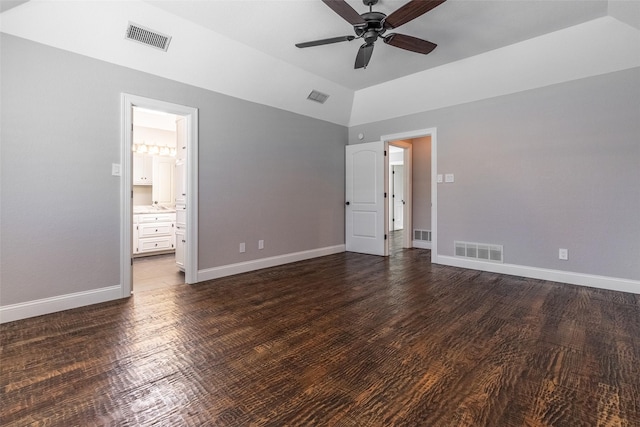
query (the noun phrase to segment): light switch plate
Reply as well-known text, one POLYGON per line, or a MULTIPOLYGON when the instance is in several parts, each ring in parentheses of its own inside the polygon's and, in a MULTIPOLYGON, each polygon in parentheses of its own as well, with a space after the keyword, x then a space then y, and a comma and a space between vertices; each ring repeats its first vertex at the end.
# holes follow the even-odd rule
POLYGON ((441 174, 437 174, 437 183, 442 183, 443 181, 443 175, 441 174))
POLYGON ((112 170, 111 172, 113 176, 121 176, 121 165, 119 164, 112 164, 112 170))
POLYGON ((246 246, 244 242, 242 243, 240 243, 239 248, 239 252, 241 253, 245 253, 246 251, 246 246))
POLYGON ((445 182, 448 183, 453 183, 454 181, 454 174, 445 174, 445 182))

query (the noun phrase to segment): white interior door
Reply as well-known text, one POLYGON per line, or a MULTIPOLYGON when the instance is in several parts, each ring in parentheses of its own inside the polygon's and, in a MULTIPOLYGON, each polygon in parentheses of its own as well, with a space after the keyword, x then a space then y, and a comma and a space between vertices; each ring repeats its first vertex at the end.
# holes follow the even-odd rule
POLYGON ((392 189, 393 193, 393 230, 399 230, 403 229, 404 207, 405 202, 404 191, 404 168, 401 164, 392 166, 393 185, 392 189))
POLYGON ((384 166, 384 143, 380 141, 346 146, 346 178, 345 182, 346 202, 345 211, 346 251, 385 256, 385 238, 384 233, 385 227, 384 166))

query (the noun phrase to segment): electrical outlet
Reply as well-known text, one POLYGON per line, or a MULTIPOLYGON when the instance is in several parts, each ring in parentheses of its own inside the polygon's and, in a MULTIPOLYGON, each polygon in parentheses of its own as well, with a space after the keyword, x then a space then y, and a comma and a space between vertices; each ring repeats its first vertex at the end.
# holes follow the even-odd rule
POLYGON ((454 174, 450 173, 451 174, 445 174, 445 182, 448 183, 453 183, 455 181, 454 174))
POLYGON ((264 240, 259 240, 258 243, 258 249, 260 250, 264 249, 264 240))
POLYGON ((112 164, 111 174, 114 176, 121 176, 121 165, 119 164, 112 164))
POLYGON ((246 246, 244 242, 243 242, 241 243, 240 243, 239 247, 239 251, 240 253, 244 253, 246 250, 246 246))
POLYGON ((559 248, 559 259, 562 260, 568 260, 568 249, 559 248))

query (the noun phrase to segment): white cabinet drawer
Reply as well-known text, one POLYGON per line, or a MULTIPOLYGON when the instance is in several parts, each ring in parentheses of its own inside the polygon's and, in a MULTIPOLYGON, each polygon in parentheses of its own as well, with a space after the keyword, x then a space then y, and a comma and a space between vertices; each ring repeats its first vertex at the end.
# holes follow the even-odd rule
POLYGON ((162 213, 153 214, 141 214, 137 215, 137 222, 141 224, 141 223, 160 222, 171 222, 175 221, 176 213, 168 213, 160 214, 162 213))
POLYGON ((150 223, 144 224, 138 224, 138 238, 142 238, 158 236, 169 236, 174 232, 174 227, 172 223, 150 223))
POLYGON ((166 236, 163 237, 139 239, 139 246, 138 248, 140 253, 158 251, 165 250, 169 250, 173 249, 172 240, 172 236, 166 236))

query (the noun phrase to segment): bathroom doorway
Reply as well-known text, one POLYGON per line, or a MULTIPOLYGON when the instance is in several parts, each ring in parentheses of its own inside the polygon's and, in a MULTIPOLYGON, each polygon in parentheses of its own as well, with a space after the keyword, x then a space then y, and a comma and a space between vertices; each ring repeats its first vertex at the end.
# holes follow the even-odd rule
POLYGON ((189 107, 132 95, 122 94, 123 126, 122 163, 122 243, 121 247, 122 263, 122 297, 130 296, 134 288, 134 278, 140 289, 151 286, 155 283, 159 286, 175 285, 178 281, 182 283, 197 283, 197 109, 189 107))

